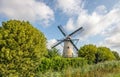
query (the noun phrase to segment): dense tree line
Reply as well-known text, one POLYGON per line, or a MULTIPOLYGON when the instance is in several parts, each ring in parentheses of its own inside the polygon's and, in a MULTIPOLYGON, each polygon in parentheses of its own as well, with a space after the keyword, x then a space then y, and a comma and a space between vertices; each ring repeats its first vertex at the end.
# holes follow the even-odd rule
POLYGON ((115 60, 119 60, 120 58, 119 54, 115 51, 111 51, 109 48, 105 47, 96 47, 96 46, 92 44, 87 44, 89 45, 85 45, 80 48, 78 52, 78 56, 81 57, 85 58, 86 59, 87 59, 89 64, 94 63, 102 62, 106 61, 115 60))

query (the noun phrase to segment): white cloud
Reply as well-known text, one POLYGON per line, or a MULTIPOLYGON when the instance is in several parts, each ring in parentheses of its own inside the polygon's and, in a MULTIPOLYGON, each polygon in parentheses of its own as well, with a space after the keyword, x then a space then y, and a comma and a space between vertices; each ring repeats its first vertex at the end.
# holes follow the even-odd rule
POLYGON ((81 26, 83 26, 83 27, 85 31, 83 33, 85 37, 88 37, 92 35, 93 36, 99 34, 103 32, 103 33, 107 31, 106 30, 110 27, 114 25, 115 27, 118 23, 119 25, 120 19, 119 20, 120 16, 120 10, 118 9, 112 9, 111 11, 103 15, 98 14, 95 10, 92 14, 89 14, 85 11, 81 12, 78 17, 75 23, 74 20, 70 19, 72 21, 69 21, 68 21, 66 26, 67 26, 68 29, 66 30, 71 30, 71 25, 75 26, 73 27, 74 28, 72 29, 77 28, 81 26), (73 23, 70 24, 70 22, 71 22, 73 23), (70 26, 69 28, 68 23, 70 26))
POLYGON ((113 8, 120 8, 120 1, 117 1, 119 2, 115 4, 113 8))
POLYGON ((73 17, 70 17, 70 18, 66 24, 66 27, 68 31, 70 31, 74 29, 74 30, 82 26, 83 26, 84 30, 82 33, 82 37, 80 37, 80 38, 85 40, 86 39, 84 38, 89 39, 90 36, 101 35, 105 37, 104 41, 103 39, 104 43, 102 43, 112 48, 113 49, 115 49, 119 51, 120 49, 120 40, 119 42, 120 36, 120 7, 119 7, 115 5, 117 7, 113 7, 109 12, 107 9, 104 5, 101 5, 97 7, 96 8, 91 14, 88 13, 86 9, 82 9, 82 10, 78 15, 77 19, 75 20, 71 18, 73 17))
POLYGON ((120 47, 120 40, 117 39, 120 38, 120 33, 118 34, 113 35, 109 37, 108 36, 105 40, 107 44, 108 43, 109 46, 114 47, 120 47))
POLYGON ((54 13, 52 9, 44 3, 39 1, 33 0, 0 0, 0 15, 5 15, 6 17, 10 19, 14 19, 27 20, 33 22, 39 21, 40 24, 44 25, 48 25, 50 21, 53 21, 54 19, 54 13))
POLYGON ((115 35, 120 34, 120 25, 119 27, 120 22, 116 24, 111 26, 108 28, 106 28, 108 29, 104 31, 103 34, 104 35, 108 37, 112 35, 115 35))
POLYGON ((120 21, 118 24, 108 28, 109 29, 105 31, 104 34, 106 37, 104 41, 101 43, 104 44, 114 50, 119 52, 120 54, 120 39, 119 41, 120 37, 120 21))
POLYGON ((107 12, 107 8, 103 5, 101 5, 99 6, 94 10, 99 14, 106 14, 107 12))
POLYGON ((67 23, 65 27, 66 30, 71 31, 75 29, 74 24, 74 22, 72 18, 70 18, 67 23))
POLYGON ((57 0, 57 5, 56 5, 61 11, 62 9, 62 12, 68 15, 80 14, 78 13, 80 13, 82 9, 84 4, 83 5, 83 0, 57 0))

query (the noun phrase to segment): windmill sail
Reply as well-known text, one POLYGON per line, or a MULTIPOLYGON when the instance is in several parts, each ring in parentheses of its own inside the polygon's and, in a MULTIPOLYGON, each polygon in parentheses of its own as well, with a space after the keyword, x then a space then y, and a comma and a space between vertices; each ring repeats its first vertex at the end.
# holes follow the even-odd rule
POLYGON ((56 47, 57 46, 63 42, 65 40, 62 40, 58 42, 53 45, 52 48, 56 47))
POLYGON ((70 34, 69 35, 69 36, 74 37, 77 35, 78 35, 83 31, 83 27, 81 27, 79 28, 70 34))
POLYGON ((73 44, 72 40, 70 40, 71 44, 73 45, 76 50, 77 52, 78 50, 78 49, 74 43, 73 44))
POLYGON ((58 26, 58 28, 62 33, 64 36, 67 36, 67 33, 62 26, 58 26))

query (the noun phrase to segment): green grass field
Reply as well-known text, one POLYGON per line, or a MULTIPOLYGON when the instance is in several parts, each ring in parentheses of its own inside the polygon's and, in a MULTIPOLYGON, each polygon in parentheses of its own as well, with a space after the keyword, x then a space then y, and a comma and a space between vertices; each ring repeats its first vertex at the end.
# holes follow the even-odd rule
POLYGON ((38 73, 40 77, 120 77, 120 61, 107 61, 109 62, 100 63, 92 65, 87 65, 83 67, 77 68, 69 68, 65 70, 57 71, 48 70, 48 71, 44 73, 39 73, 41 72, 38 73))

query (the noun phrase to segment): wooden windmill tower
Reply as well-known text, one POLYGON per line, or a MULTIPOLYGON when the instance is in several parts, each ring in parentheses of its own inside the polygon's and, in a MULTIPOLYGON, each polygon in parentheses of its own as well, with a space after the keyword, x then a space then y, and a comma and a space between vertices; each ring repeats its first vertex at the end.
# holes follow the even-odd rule
POLYGON ((58 28, 64 36, 65 38, 63 40, 59 40, 59 42, 58 42, 53 46, 51 47, 53 48, 62 43, 63 42, 64 42, 63 53, 63 57, 73 57, 73 49, 75 48, 77 52, 78 50, 78 49, 76 45, 75 45, 73 41, 76 40, 80 40, 78 39, 72 39, 72 37, 74 37, 77 33, 78 35, 78 31, 79 33, 82 29, 83 31, 83 27, 78 28, 78 29, 73 32, 69 34, 66 33, 62 26, 58 26, 58 28))

